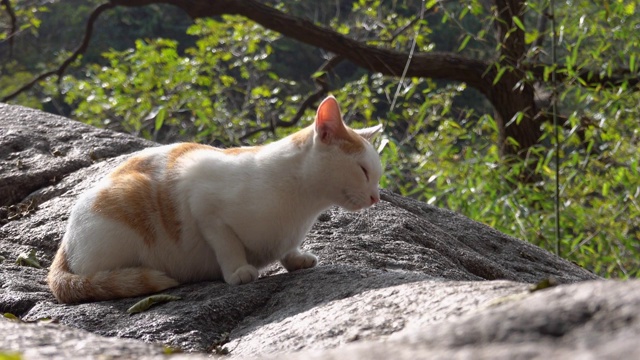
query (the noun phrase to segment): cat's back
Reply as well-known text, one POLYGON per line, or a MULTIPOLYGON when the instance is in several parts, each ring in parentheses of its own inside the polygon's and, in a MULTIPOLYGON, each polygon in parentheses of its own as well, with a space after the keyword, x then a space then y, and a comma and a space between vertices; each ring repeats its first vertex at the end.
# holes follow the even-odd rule
POLYGON ((177 143, 173 144, 148 148, 134 154, 118 166, 108 175, 107 179, 113 180, 122 177, 140 175, 150 176, 156 178, 160 175, 170 174, 173 171, 177 171, 181 162, 197 153, 217 154, 222 151, 211 146, 195 143, 177 143))
MULTIPOLYGON (((156 213, 170 210, 175 207, 173 198, 175 183, 181 177, 179 164, 189 155, 197 151, 205 151, 217 154, 220 150, 206 145, 191 143, 179 143, 148 148, 133 154, 80 196, 72 212, 71 221, 78 223, 93 218, 105 217, 122 223, 131 224, 133 219, 146 219, 149 213, 156 213)), ((141 229, 151 224, 140 223, 133 226, 141 229)))
POLYGON ((229 206, 234 205, 244 198, 259 195, 253 193, 263 181, 262 177, 254 175, 263 147, 246 147, 223 149, 196 143, 178 143, 145 149, 132 155, 81 196, 72 211, 70 222, 78 230, 85 224, 93 223, 85 229, 89 232, 96 222, 113 222, 126 225, 145 238, 145 242, 152 243, 155 236, 149 229, 163 229, 172 238, 180 237, 173 229, 184 226, 192 210, 191 200, 199 204, 200 200, 213 204, 229 206))

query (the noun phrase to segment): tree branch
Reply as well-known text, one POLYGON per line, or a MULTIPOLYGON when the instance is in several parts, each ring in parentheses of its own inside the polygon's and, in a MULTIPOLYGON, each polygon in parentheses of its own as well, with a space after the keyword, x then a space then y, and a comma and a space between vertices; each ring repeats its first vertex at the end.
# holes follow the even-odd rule
POLYGON ((500 59, 516 67, 520 59, 522 59, 526 51, 525 46, 524 31, 518 27, 514 21, 514 17, 520 19, 520 21, 524 21, 523 17, 525 5, 523 0, 495 0, 495 25, 499 43, 503 45, 499 48, 502 55, 500 59))
POLYGON ((54 75, 58 75, 58 81, 60 81, 64 73, 68 67, 74 61, 81 55, 85 53, 91 39, 93 31, 93 26, 98 17, 106 10, 116 7, 113 3, 104 3, 95 8, 92 13, 91 13, 87 22, 83 40, 73 53, 73 54, 66 59, 57 69, 50 70, 40 74, 31 81, 3 98, 0 101, 6 102, 14 98, 21 93, 31 88, 40 81, 54 75))
MULTIPOLYGON (((269 29, 296 40, 341 55, 346 59, 364 69, 390 76, 400 76, 408 59, 408 53, 367 45, 360 41, 349 38, 331 29, 318 26, 308 20, 292 16, 254 0, 219 0, 215 1, 203 0, 112 0, 113 4, 127 7, 136 7, 159 3, 171 4, 180 8, 192 17, 197 18, 228 14, 241 15, 269 29)), ((486 95, 490 94, 494 71, 487 62, 468 58, 452 53, 429 52, 431 53, 415 53, 407 73, 407 77, 425 77, 464 82, 477 89, 486 95)))
MULTIPOLYGON (((389 40, 389 41, 393 41, 394 40, 400 35, 417 23, 417 22, 422 19, 419 17, 415 17, 409 22, 405 25, 399 28, 394 32, 389 40)), ((424 9, 421 10, 424 12, 424 9)))
MULTIPOLYGON (((601 86, 605 88, 616 88, 626 83, 629 91, 640 91, 640 78, 639 74, 634 74, 628 69, 620 69, 613 71, 611 76, 601 75, 599 71, 595 71, 587 69, 580 70, 576 75, 572 76, 561 70, 566 69, 567 68, 558 68, 556 71, 556 76, 559 81, 565 81, 570 80, 573 78, 580 78, 583 82, 582 86, 591 87, 601 86)), ((534 65, 524 66, 529 68, 537 79, 544 80, 545 68, 548 68, 552 65, 540 64, 532 64, 534 65)))
POLYGON ((315 78, 314 81, 317 86, 317 90, 303 101, 300 105, 296 113, 291 120, 287 121, 281 120, 279 117, 268 126, 250 130, 238 139, 243 141, 261 132, 270 131, 274 131, 276 127, 291 127, 296 125, 302 117, 307 109, 313 106, 329 93, 328 78, 327 73, 345 59, 339 55, 334 55, 319 67, 316 72, 323 72, 323 74, 315 78))
MULTIPOLYGON (((285 36, 339 55, 364 69, 390 76, 399 76, 405 67, 409 54, 403 52, 371 46, 357 40, 349 38, 330 29, 318 26, 310 21, 289 15, 254 0, 111 0, 94 10, 90 17, 83 42, 70 58, 57 69, 42 74, 28 84, 0 100, 7 101, 33 86, 36 82, 55 74, 60 76, 72 61, 85 51, 90 39, 93 24, 98 15, 105 10, 115 6, 138 7, 160 3, 171 4, 183 10, 193 18, 209 17, 225 14, 234 14, 243 16, 267 28, 280 33, 285 36)), ((468 58, 455 53, 432 52, 426 53, 417 53, 413 55, 406 77, 424 77, 464 82, 482 93, 497 107, 501 104, 496 100, 493 80, 496 74, 496 69, 491 62, 468 58)), ((511 16, 519 14, 520 8, 516 5, 517 11, 502 12, 502 16, 514 27, 511 16)), ((498 0, 504 3, 522 4, 522 0, 498 0)), ((638 81, 630 81, 633 86, 638 81)), ((610 83, 617 84, 617 80, 610 83)))
POLYGON ((275 125, 283 127, 290 127, 296 125, 297 123, 303 115, 305 110, 310 107, 315 105, 320 100, 328 94, 330 90, 328 83, 328 73, 345 59, 339 55, 334 55, 319 67, 316 73, 320 72, 324 73, 314 79, 317 86, 317 91, 307 98, 301 105, 292 119, 288 121, 284 121, 278 118, 275 125))
MULTIPOLYGON (((83 53, 90 38, 93 22, 102 11, 115 6, 138 7, 160 3, 171 4, 183 10, 193 18, 209 17, 225 14, 234 14, 243 16, 267 28, 280 33, 285 36, 342 56, 353 63, 367 70, 391 76, 401 76, 409 55, 410 54, 402 52, 367 45, 362 42, 349 38, 330 29, 318 26, 307 20, 292 16, 254 0, 113 0, 100 6, 91 14, 83 42, 76 52, 58 69, 41 74, 28 84, 0 100, 7 101, 33 86, 36 82, 55 74, 61 75, 66 68, 79 54, 83 53)), ((464 57, 454 53, 429 52, 431 53, 415 53, 405 76, 412 77, 425 77, 463 82, 476 89, 491 99, 492 81, 496 73, 494 68, 488 62, 464 57)))
POLYGON ((13 54, 14 35, 16 34, 17 28, 17 18, 15 13, 9 1, 10 0, 2 0, 0 3, 4 6, 6 11, 10 18, 11 24, 9 32, 7 37, 9 42, 9 58, 11 58, 13 54))

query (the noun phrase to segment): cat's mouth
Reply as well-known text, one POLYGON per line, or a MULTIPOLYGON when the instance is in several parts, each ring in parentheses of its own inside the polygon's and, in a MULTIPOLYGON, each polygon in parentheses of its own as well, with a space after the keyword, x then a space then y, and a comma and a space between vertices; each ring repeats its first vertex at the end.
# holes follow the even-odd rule
POLYGON ((357 193, 350 192, 346 189, 343 189, 342 194, 345 201, 340 205, 344 208, 349 211, 358 211, 369 207, 379 201, 379 196, 374 196, 359 192, 357 193))

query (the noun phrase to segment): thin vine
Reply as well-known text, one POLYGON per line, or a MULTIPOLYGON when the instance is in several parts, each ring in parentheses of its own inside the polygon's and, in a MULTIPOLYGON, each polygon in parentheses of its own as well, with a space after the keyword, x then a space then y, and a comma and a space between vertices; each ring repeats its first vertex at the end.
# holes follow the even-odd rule
POLYGON ((560 153, 559 130, 557 111, 557 82, 556 75, 557 53, 556 55, 557 38, 554 7, 554 0, 550 0, 549 11, 550 9, 549 15, 551 20, 552 32, 552 43, 551 47, 552 65, 551 79, 552 83, 552 113, 554 130, 555 146, 555 154, 554 158, 555 162, 555 190, 554 199, 555 221, 555 254, 561 257, 560 240, 560 196, 559 192, 560 184, 560 153))

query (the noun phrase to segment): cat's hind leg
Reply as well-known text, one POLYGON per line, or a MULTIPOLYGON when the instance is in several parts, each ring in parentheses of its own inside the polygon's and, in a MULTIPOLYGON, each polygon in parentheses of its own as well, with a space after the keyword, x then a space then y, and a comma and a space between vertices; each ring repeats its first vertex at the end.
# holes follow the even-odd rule
POLYGON ((302 253, 299 249, 296 248, 285 255, 280 261, 285 268, 288 272, 304 269, 311 268, 316 266, 318 261, 317 257, 311 253, 307 252, 302 253))

